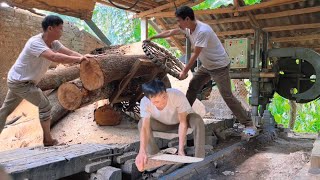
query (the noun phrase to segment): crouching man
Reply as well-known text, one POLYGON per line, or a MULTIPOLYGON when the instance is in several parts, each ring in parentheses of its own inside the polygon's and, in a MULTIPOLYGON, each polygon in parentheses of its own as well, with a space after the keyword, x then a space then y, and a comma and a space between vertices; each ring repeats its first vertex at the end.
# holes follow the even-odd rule
POLYGON ((205 156, 205 151, 204 147, 205 143, 205 129, 203 119, 198 114, 194 113, 185 95, 181 91, 172 88, 166 89, 164 83, 159 80, 154 80, 150 82, 142 85, 142 90, 145 96, 141 99, 140 110, 141 119, 138 125, 140 136, 140 148, 138 156, 136 158, 136 164, 139 169, 144 169, 144 165, 147 163, 147 155, 152 155, 158 153, 159 149, 153 135, 153 131, 167 132, 166 131, 178 130, 179 140, 179 144, 178 155, 185 156, 184 147, 188 127, 193 129, 195 149, 195 156, 202 158, 205 156))

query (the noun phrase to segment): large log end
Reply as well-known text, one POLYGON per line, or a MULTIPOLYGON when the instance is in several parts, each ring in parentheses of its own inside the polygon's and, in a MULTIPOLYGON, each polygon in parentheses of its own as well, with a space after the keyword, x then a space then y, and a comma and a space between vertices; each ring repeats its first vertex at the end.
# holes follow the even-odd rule
POLYGON ((85 89, 92 91, 98 89, 102 87, 104 83, 104 76, 102 71, 96 59, 91 59, 88 61, 82 61, 80 65, 80 78, 85 89))
POLYGON ((74 110, 80 107, 82 101, 83 95, 83 94, 79 88, 74 84, 69 82, 68 82, 61 85, 58 90, 58 99, 60 103, 65 109, 70 110, 74 110))

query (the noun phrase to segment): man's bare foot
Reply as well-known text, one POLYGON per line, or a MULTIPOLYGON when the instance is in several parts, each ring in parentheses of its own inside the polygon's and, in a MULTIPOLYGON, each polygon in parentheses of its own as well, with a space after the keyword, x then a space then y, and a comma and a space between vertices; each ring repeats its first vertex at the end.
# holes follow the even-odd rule
POLYGON ((43 142, 44 146, 54 146, 59 144, 59 142, 55 139, 50 140, 52 141, 46 141, 44 140, 43 142))

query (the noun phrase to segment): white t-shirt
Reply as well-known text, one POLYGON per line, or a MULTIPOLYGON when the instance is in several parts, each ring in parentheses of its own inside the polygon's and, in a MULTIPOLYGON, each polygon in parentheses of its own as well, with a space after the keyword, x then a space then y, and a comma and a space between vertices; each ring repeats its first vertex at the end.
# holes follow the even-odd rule
POLYGON ((180 91, 176 89, 170 88, 166 90, 166 91, 168 95, 168 100, 167 104, 163 110, 158 110, 152 103, 149 98, 145 97, 142 98, 140 104, 140 114, 141 118, 153 118, 163 123, 163 124, 172 125, 177 124, 179 123, 178 114, 181 113, 185 112, 189 113, 193 113, 193 111, 185 95, 180 91))
MULTIPOLYGON (((18 58, 15 63, 11 68, 8 74, 8 81, 11 82, 32 81, 36 84, 38 83, 46 72, 52 62, 40 56, 46 50, 50 49, 46 44, 42 38, 42 33, 32 37, 28 40, 18 58)), ((51 50, 56 52, 64 46, 57 40, 52 42, 51 46, 52 46, 51 50)))
POLYGON ((214 31, 213 30, 210 26, 200 21, 196 21, 197 24, 195 30, 190 35, 190 29, 187 29, 182 32, 186 34, 186 36, 190 39, 192 46, 203 47, 201 52, 199 55, 199 59, 201 62, 203 67, 209 70, 211 70, 221 68, 227 66, 230 62, 229 58, 221 42, 214 31))

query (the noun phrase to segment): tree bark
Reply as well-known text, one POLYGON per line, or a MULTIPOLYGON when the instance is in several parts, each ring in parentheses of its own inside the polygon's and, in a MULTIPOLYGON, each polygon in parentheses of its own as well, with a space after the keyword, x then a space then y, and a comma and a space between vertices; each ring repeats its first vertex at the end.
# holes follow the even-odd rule
POLYGON ((53 89, 57 89, 60 85, 66 82, 71 81, 75 79, 79 78, 80 74, 80 65, 76 65, 72 66, 63 68, 59 68, 54 70, 49 70, 38 84, 37 86, 44 91, 47 90, 53 89))
POLYGON ((49 100, 52 107, 51 112, 52 119, 51 120, 51 127, 52 127, 58 122, 65 116, 70 112, 70 111, 64 108, 59 102, 57 94, 58 90, 55 90, 49 94, 48 97, 49 100))
POLYGON ((296 115, 297 107, 296 102, 292 100, 289 101, 290 107, 290 117, 289 124, 289 128, 293 130, 294 128, 295 123, 296 119, 296 115))
POLYGON ((82 82, 84 87, 88 90, 95 90, 107 85, 110 82, 116 80, 120 80, 124 78, 132 69, 135 62, 142 60, 144 65, 139 68, 134 77, 147 76, 153 73, 157 69, 156 65, 151 62, 145 55, 105 55, 89 61, 85 61, 81 62, 80 67, 80 78, 82 82))

